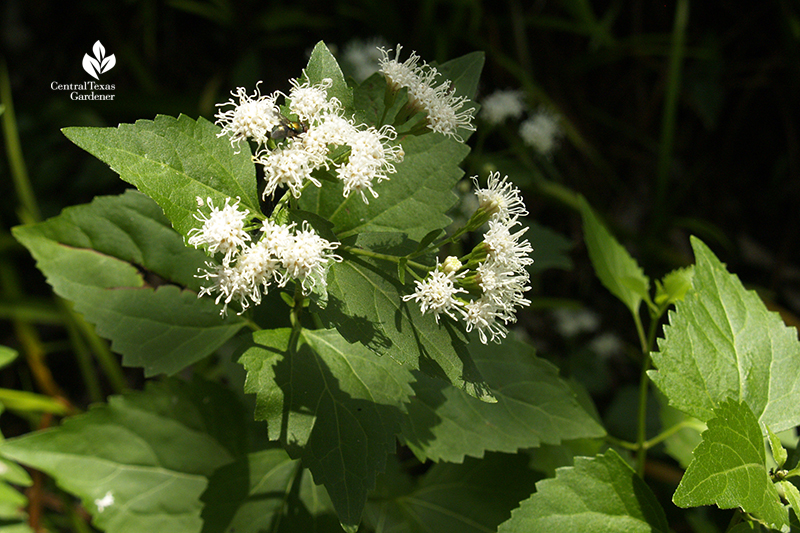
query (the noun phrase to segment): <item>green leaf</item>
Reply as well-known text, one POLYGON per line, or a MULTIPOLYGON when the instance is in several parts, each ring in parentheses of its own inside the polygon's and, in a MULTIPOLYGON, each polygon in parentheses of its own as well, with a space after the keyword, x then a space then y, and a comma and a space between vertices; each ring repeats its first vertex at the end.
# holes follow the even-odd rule
POLYGON ((308 64, 304 72, 304 76, 313 84, 318 84, 324 79, 330 79, 332 83, 331 87, 327 89, 327 93, 328 99, 337 98, 347 111, 351 112, 353 105, 353 92, 347 84, 343 74, 336 60, 323 41, 317 43, 312 51, 308 64))
POLYGON ((436 67, 443 77, 452 81, 457 96, 463 96, 474 101, 478 88, 482 71, 485 61, 485 53, 481 51, 476 51, 448 61, 436 67))
POLYGON ((691 290, 669 315, 670 324, 664 328, 664 338, 659 340, 659 352, 652 353, 652 359, 658 370, 651 370, 648 374, 676 408, 703 421, 712 418, 714 409, 727 398, 745 402, 758 418, 760 424, 769 426, 776 433, 800 424, 800 382, 797 378, 797 369, 800 365, 800 346, 795 329, 786 327, 776 313, 768 312, 760 298, 753 291, 746 291, 737 277, 727 272, 724 266, 700 240, 691 238, 697 263, 691 290))
POLYGON ((379 196, 365 204, 359 194, 352 194, 346 199, 342 197, 343 186, 341 182, 324 182, 321 188, 311 187, 305 189, 299 201, 300 208, 317 214, 334 223, 334 230, 340 239, 366 232, 405 232, 411 239, 419 241, 430 231, 448 226, 451 219, 444 214, 456 203, 457 197, 451 190, 464 173, 458 166, 470 150, 467 146, 449 138, 431 133, 416 137, 406 137, 400 140, 405 152, 404 162, 395 164, 397 172, 374 187, 379 196))
POLYGON ((219 468, 210 479, 208 487, 202 497, 205 506, 202 515, 204 523, 203 533, 233 532, 238 533, 260 533, 266 531, 313 531, 319 533, 342 531, 324 488, 315 486, 309 472, 301 468, 300 461, 292 460, 283 449, 269 449, 243 456, 233 463, 219 468))
POLYGON ((659 306, 663 308, 682 300, 691 287, 694 273, 693 266, 686 267, 674 270, 666 275, 661 281, 656 280, 656 293, 653 301, 659 306))
POLYGON ((694 452, 694 458, 685 473, 673 497, 673 502, 680 507, 688 507, 714 504, 724 509, 740 507, 745 511, 764 521, 771 528, 789 530, 788 512, 782 505, 776 488, 767 474, 765 448, 759 423, 747 404, 732 399, 721 403, 714 411, 715 416, 708 421, 708 428, 702 435, 702 441, 694 452))
POLYGON ((800 510, 800 490, 792 483, 788 481, 779 481, 778 484, 782 491, 786 499, 794 511, 796 516, 798 514, 798 510, 800 510))
POLYGON ((497 526, 509 517, 512 509, 533 490, 537 476, 527 468, 525 455, 490 454, 482 460, 468 459, 462 464, 434 464, 414 486, 406 479, 397 480, 397 476, 382 476, 378 493, 370 501, 365 511, 365 521, 378 533, 456 533, 483 533, 496 531, 497 526))
POLYGON ((413 392, 409 384, 413 380, 410 372, 387 357, 381 357, 360 345, 349 344, 334 330, 303 330, 300 336, 301 344, 294 353, 289 351, 290 329, 261 330, 253 334, 253 345, 246 349, 239 360, 248 372, 244 392, 256 394, 256 419, 267 420, 270 439, 280 440, 292 458, 300 458, 317 480, 325 485, 342 524, 351 528, 358 525, 368 491, 373 488, 376 474, 385 469, 387 455, 395 451, 396 437, 408 398, 413 392))
POLYGON ((196 293, 181 287, 199 288, 198 280, 194 276, 207 258, 203 252, 185 246, 182 237, 170 227, 157 205, 140 193, 129 191, 120 196, 98 197, 90 204, 68 208, 60 215, 38 224, 13 228, 13 234, 31 253, 57 295, 75 302, 75 309, 96 326, 98 334, 112 340, 112 348, 123 355, 124 365, 144 367, 146 376, 162 373, 172 374, 210 354, 239 331, 245 323, 240 317, 220 317, 218 308, 209 297, 198 299, 196 293))
POLYGON ((623 246, 612 236, 599 220, 585 199, 580 196, 580 207, 583 219, 584 236, 590 259, 596 274, 604 286, 630 309, 632 313, 637 313, 642 299, 648 298, 649 279, 623 246))
POLYGON ((558 468, 554 479, 546 479, 536 484, 537 491, 512 513, 511 519, 503 523, 498 529, 498 533, 551 533, 557 531, 579 531, 583 533, 645 533, 658 532, 669 533, 669 529, 664 511, 647 485, 615 451, 609 450, 603 455, 598 455, 592 458, 575 457, 575 466, 558 468))
POLYGON ((63 133, 73 142, 110 166, 125 181, 132 184, 155 201, 163 210, 175 229, 183 235, 187 235, 190 229, 201 226, 195 216, 198 212, 197 198, 211 198, 216 206, 223 206, 226 198, 241 198, 241 206, 253 213, 261 213, 257 193, 255 168, 248 145, 243 144, 238 155, 226 137, 218 137, 219 127, 200 117, 197 121, 183 115, 176 118, 160 115, 154 121, 140 120, 133 124, 121 124, 116 128, 95 128, 75 127, 62 129, 63 133))
POLYGON ((151 533, 158 530, 176 533, 200 532, 202 527, 200 498, 215 470, 233 459, 227 448, 203 430, 215 425, 218 432, 236 431, 237 418, 209 417, 214 407, 230 401, 229 394, 217 386, 169 382, 165 384, 151 384, 144 392, 112 397, 107 405, 95 405, 87 413, 66 419, 62 426, 6 441, 0 445, 0 454, 47 473, 65 490, 79 497, 98 528, 111 533, 151 533), (180 410, 167 408, 171 404, 181 406, 180 410), (170 416, 180 414, 180 419, 170 416))
POLYGON ((497 403, 485 403, 440 380, 416 373, 416 381, 412 386, 416 393, 408 407, 408 415, 403 421, 401 437, 420 460, 462 462, 465 456, 482 457, 485 451, 514 452, 521 448, 536 447, 542 444, 557 444, 563 440, 604 436, 606 431, 580 405, 570 387, 559 378, 557 367, 536 357, 533 348, 512 338, 505 339, 502 347, 482 345, 475 336, 469 344, 472 358, 496 397, 497 403))
POLYGON ((574 245, 571 241, 562 235, 531 220, 527 219, 520 221, 523 227, 528 227, 525 236, 534 248, 533 256, 536 261, 526 268, 532 274, 552 268, 567 270, 572 270, 572 260, 568 254, 574 245))
POLYGON ((4 346, 0 346, 0 368, 4 368, 13 362, 18 356, 18 352, 10 347, 4 346))
POLYGON ((0 403, 6 408, 13 411, 24 412, 38 412, 62 415, 66 414, 66 408, 64 404, 49 396, 20 390, 0 388, 0 403))
POLYGON ((787 451, 783 446, 779 437, 768 427, 766 427, 768 438, 774 461, 779 469, 783 467, 788 457, 787 451))
POLYGON ((379 264, 370 259, 341 252, 344 261, 332 265, 328 278, 329 304, 319 315, 326 325, 335 327, 350 342, 360 342, 375 352, 402 364, 409 370, 420 369, 428 375, 445 379, 476 397, 488 401, 495 401, 467 350, 466 338, 459 325, 445 318, 438 324, 431 314, 422 315, 417 304, 404 302, 401 297, 414 291, 409 285, 402 285, 379 264))

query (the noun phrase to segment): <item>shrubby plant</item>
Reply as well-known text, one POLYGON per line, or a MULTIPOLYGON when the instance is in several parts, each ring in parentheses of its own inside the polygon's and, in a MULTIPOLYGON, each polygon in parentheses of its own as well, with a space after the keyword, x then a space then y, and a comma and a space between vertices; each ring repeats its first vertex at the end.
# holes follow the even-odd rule
MULTIPOLYGON (((407 531, 469 532, 668 531, 667 513, 644 477, 648 451, 661 444, 687 470, 671 499, 679 507, 713 506, 737 510, 728 531, 791 530, 799 504, 797 455, 782 445, 800 421, 799 339, 696 238, 691 241, 697 263, 652 282, 581 197, 577 200, 590 259, 602 284, 628 308, 642 347, 637 439, 628 441, 607 434, 586 392, 509 331, 529 299, 531 273, 537 271, 537 254, 559 255, 559 237, 529 221, 523 196, 510 179, 496 171, 472 178, 475 210, 446 233, 477 108, 473 102, 484 57, 476 53, 433 67, 413 52, 401 62, 401 48, 381 51, 380 72, 350 85, 322 42, 287 94, 237 87, 215 120, 160 116, 113 128, 66 128, 65 136, 103 161, 137 189, 72 208, 45 222, 15 228, 14 236, 29 249, 54 290, 108 338, 126 365, 143 368, 150 380, 144 390, 114 396, 80 414, 50 410, 67 416, 60 426, 2 442, 3 480, 18 486, 31 481, 15 462, 44 471, 66 492, 79 498, 96 527, 108 532, 407 531), (213 380, 185 370, 215 354, 232 355, 244 371, 244 379, 213 380), (647 439, 645 415, 651 380, 661 393, 664 431, 647 439), (398 443, 421 464, 433 465, 419 475, 394 458, 398 443), (477 243, 465 253, 454 253, 470 232, 477 243), (656 344, 663 316, 669 320, 656 344)), ((18 510, 25 498, 3 484, 15 531, 28 531, 18 510)), ((13 351, 2 351, 4 365, 14 359, 13 351)))

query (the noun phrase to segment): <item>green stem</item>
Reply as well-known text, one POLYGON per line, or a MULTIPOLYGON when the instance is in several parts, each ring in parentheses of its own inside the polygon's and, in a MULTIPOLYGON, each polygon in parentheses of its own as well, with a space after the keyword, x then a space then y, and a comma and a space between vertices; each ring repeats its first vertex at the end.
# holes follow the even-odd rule
POLYGON ((677 0, 676 5, 668 74, 662 121, 656 178, 655 211, 653 231, 657 232, 662 224, 665 217, 665 202, 670 179, 670 172, 673 150, 677 109, 681 83, 681 73, 684 54, 684 44, 689 15, 689 0, 677 0))
POLYGON ((636 459, 637 472, 641 478, 644 476, 644 469, 646 460, 647 448, 645 447, 646 433, 647 398, 648 398, 649 380, 647 373, 650 367, 650 359, 649 355, 645 355, 641 370, 640 379, 637 432, 637 461, 636 459))
MULTIPOLYGON (((376 259, 383 260, 398 264, 402 258, 396 256, 374 252, 369 250, 347 246, 342 246, 341 249, 346 252, 355 255, 360 255, 376 259)), ((412 261, 406 261, 406 265, 416 268, 427 271, 431 270, 431 268, 425 265, 412 261)))
POLYGON ((294 298, 294 304, 290 312, 290 321, 292 326, 292 330, 289 342, 288 349, 291 354, 296 353, 297 342, 302 331, 302 323, 301 318, 303 309, 304 297, 300 286, 298 283, 295 287, 294 298))
POLYGON ((41 215, 30 182, 23 156, 16 121, 7 66, 4 58, 0 58, 0 103, 4 104, 5 110, 1 117, 8 159, 15 188, 22 208, 19 217, 23 223, 33 223, 41 220, 41 215))
POLYGON ((614 437, 610 435, 605 435, 604 440, 615 446, 633 451, 637 451, 639 449, 637 444, 614 437))
POLYGON ((651 439, 647 440, 643 444, 644 449, 650 449, 683 429, 691 426, 692 422, 687 420, 684 420, 670 427, 651 439))

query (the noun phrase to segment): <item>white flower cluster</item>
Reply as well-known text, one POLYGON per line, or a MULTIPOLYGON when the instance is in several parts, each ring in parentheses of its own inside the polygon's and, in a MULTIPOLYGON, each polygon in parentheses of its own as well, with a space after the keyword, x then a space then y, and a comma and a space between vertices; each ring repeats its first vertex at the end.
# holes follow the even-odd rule
POLYGON ((308 295, 318 284, 325 288, 327 271, 331 260, 341 261, 341 257, 332 253, 340 243, 321 238, 305 221, 299 231, 294 224, 280 225, 266 219, 259 229, 263 235, 256 241, 244 230, 249 210, 240 210, 238 198, 231 206, 229 198, 222 209, 216 208, 209 197, 204 203, 200 198, 197 203, 209 205, 210 214, 195 215, 196 219, 203 222, 203 227, 190 230, 188 243, 196 247, 203 246, 210 252, 224 254, 221 264, 209 262, 197 277, 210 281, 210 285, 202 287, 198 296, 217 294, 215 303, 225 302, 220 313, 225 316, 229 304, 235 300, 241 307, 240 315, 252 304, 258 305, 271 284, 283 287, 291 280, 299 283, 303 293, 308 295))
POLYGON ((438 70, 426 63, 414 52, 401 64, 398 59, 402 48, 399 44, 396 49, 394 59, 389 58, 390 50, 380 49, 383 56, 379 62, 380 66, 379 71, 384 75, 392 89, 396 91, 402 88, 407 88, 410 105, 417 111, 426 111, 428 128, 462 142, 464 141, 457 132, 459 128, 471 131, 476 131, 472 121, 475 111, 474 107, 463 108, 470 102, 465 96, 456 96, 450 80, 445 81, 437 86, 435 84, 439 75, 438 70))
POLYGON ((487 121, 490 125, 497 125, 503 123, 507 118, 517 119, 521 118, 526 108, 524 98, 524 93, 519 90, 505 89, 507 90, 498 90, 485 97, 482 101, 481 117, 487 121))
POLYGON ((332 80, 327 78, 318 84, 291 80, 292 89, 285 98, 290 112, 297 120, 291 121, 282 115, 277 103, 280 92, 263 97, 258 91, 250 97, 242 87, 231 93, 239 99, 238 103, 232 100, 220 106, 233 105, 233 109, 217 113, 217 124, 223 127, 219 135, 230 135, 232 145, 248 138, 259 145, 253 160, 263 166, 266 184, 263 196, 273 196, 278 187, 288 188, 294 197, 299 197, 308 182, 318 187, 322 184, 313 174, 316 170, 323 168, 334 173, 343 182, 345 198, 356 190, 368 204, 367 192, 377 198, 378 194, 372 187, 396 172, 394 163, 402 162, 404 153, 400 144, 395 143, 397 134, 392 126, 386 125, 379 129, 355 123, 343 116, 344 110, 338 99, 328 97, 327 91, 332 85, 332 80), (339 147, 346 147, 350 150, 334 160, 330 155, 339 147))
POLYGON ((525 143, 546 156, 550 156, 554 150, 558 147, 560 138, 563 136, 563 130, 560 123, 561 117, 554 112, 544 107, 540 107, 535 114, 524 121, 520 126, 519 133, 525 143))
MULTIPOLYGON (((523 121, 519 126, 519 134, 524 143, 544 155, 549 157, 558 148, 560 139, 564 134, 561 115, 545 106, 539 106, 536 111, 523 121)), ((521 119, 526 110, 523 91, 508 89, 506 90, 498 90, 485 97, 482 101, 481 117, 490 125, 496 126, 510 119, 516 120, 521 119)))
POLYGON ((477 328, 481 342, 485 344, 490 340, 498 342, 507 335, 507 325, 516 321, 516 308, 531 304, 523 295, 528 289, 529 275, 525 267, 534 261, 530 256, 533 250, 529 242, 521 239, 527 228, 515 230, 519 217, 528 214, 518 190, 505 177, 501 180, 497 172, 489 176, 487 188, 475 190, 479 205, 478 212, 489 213, 489 229, 484 236, 484 241, 474 249, 472 254, 481 258, 474 268, 470 268, 473 262, 468 260, 466 269, 455 257, 449 257, 421 281, 415 281, 416 288, 414 293, 403 297, 404 301, 417 300, 423 313, 432 312, 438 323, 439 315, 443 313, 455 319, 455 312, 459 312, 466 324, 467 332, 477 328), (460 294, 467 295, 480 292, 479 297, 468 300, 460 294))

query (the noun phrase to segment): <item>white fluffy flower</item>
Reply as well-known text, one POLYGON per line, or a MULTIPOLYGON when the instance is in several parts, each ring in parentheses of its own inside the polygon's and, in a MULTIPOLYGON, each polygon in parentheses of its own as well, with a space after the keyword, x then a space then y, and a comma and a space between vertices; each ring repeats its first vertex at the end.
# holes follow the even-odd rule
POLYGON ((403 158, 402 146, 389 144, 396 138, 396 132, 392 126, 386 125, 379 130, 373 127, 360 131, 354 131, 344 141, 351 149, 347 162, 337 168, 337 176, 343 181, 344 187, 343 196, 348 197, 353 190, 359 192, 364 202, 369 203, 364 191, 369 191, 374 198, 378 198, 378 194, 373 188, 373 182, 379 182, 388 178, 388 174, 397 172, 392 162, 400 162, 403 158))
POLYGON ((292 88, 288 96, 290 103, 290 110, 303 122, 309 124, 314 124, 320 115, 326 113, 335 113, 341 109, 341 103, 335 98, 328 99, 327 91, 332 85, 332 80, 329 78, 325 78, 319 84, 313 85, 308 81, 301 83, 297 80, 290 80, 292 88))
POLYGON ((534 148, 544 155, 549 156, 555 149, 563 132, 559 123, 559 117, 552 112, 541 107, 537 113, 523 122, 520 126, 520 135, 525 143, 534 148))
POLYGON ((524 93, 518 90, 497 90, 483 99, 482 104, 481 115, 489 124, 494 125, 500 124, 509 118, 517 119, 521 118, 525 110, 524 93))
POLYGON ((320 166, 317 158, 303 147, 302 141, 296 141, 292 139, 285 148, 274 150, 265 150, 256 155, 255 161, 263 165, 265 177, 267 184, 261 197, 272 196, 279 186, 290 188, 292 195, 296 198, 300 196, 303 188, 308 181, 314 183, 317 187, 322 186, 320 182, 312 177, 312 171, 320 166))
POLYGON ((465 320, 467 332, 477 329, 480 339, 483 344, 488 344, 488 340, 499 343, 501 339, 505 337, 508 331, 506 327, 498 321, 499 316, 497 304, 490 298, 483 296, 482 297, 471 301, 465 306, 465 320), (490 335, 487 339, 487 333, 490 335))
POLYGON ((489 175, 486 188, 479 188, 478 183, 477 176, 471 177, 476 187, 475 193, 479 203, 479 208, 483 209, 491 213, 493 219, 503 221, 508 221, 519 216, 526 216, 528 213, 522 197, 520 191, 509 181, 506 175, 501 181, 499 172, 494 172, 489 175))
MULTIPOLYGON (((393 59, 388 58, 391 51, 383 48, 379 50, 382 56, 379 62, 379 70, 385 77, 390 85, 396 90, 406 87, 416 87, 419 83, 422 67, 418 66, 421 59, 416 53, 412 51, 411 56, 402 63, 399 62, 399 58, 402 48, 398 43, 393 59)), ((423 66, 426 64, 422 62, 423 66)))
POLYGON ((292 246, 284 249, 281 258, 283 266, 286 270, 287 279, 299 280, 304 294, 308 294, 318 284, 326 287, 326 276, 331 261, 342 261, 341 257, 332 253, 340 243, 336 242, 330 242, 320 236, 304 221, 301 231, 297 232, 292 246))
POLYGON ((439 322, 439 315, 443 313, 456 320, 453 310, 461 310, 465 303, 455 295, 468 292, 455 284, 456 279, 463 277, 466 273, 444 272, 438 262, 436 268, 432 271, 421 281, 415 281, 416 288, 413 294, 403 296, 404 301, 416 300, 419 304, 422 313, 432 312, 437 323, 439 322))
POLYGON ((462 129, 475 131, 472 121, 475 110, 473 106, 463 109, 470 101, 465 97, 455 95, 450 80, 445 81, 439 85, 435 85, 439 76, 438 70, 424 62, 420 65, 420 58, 415 52, 402 64, 398 59, 402 48, 398 44, 394 59, 389 58, 389 52, 381 48, 380 72, 384 74, 390 87, 396 90, 404 87, 408 89, 409 103, 413 109, 426 111, 429 129, 464 142, 457 130, 462 129))
POLYGON ((275 103, 278 93, 267 96, 262 96, 257 86, 253 96, 248 96, 244 88, 240 87, 230 93, 238 99, 238 103, 232 99, 225 103, 216 105, 219 107, 232 105, 233 109, 218 112, 215 116, 217 119, 216 124, 222 126, 222 130, 217 136, 230 134, 231 144, 236 143, 237 147, 242 140, 251 139, 261 145, 266 143, 273 128, 280 123, 280 112, 275 103))
POLYGON ((317 124, 309 127, 307 131, 302 135, 302 140, 304 147, 315 161, 320 161, 320 165, 327 166, 329 147, 344 145, 351 136, 355 134, 357 130, 352 121, 345 118, 337 114, 322 114, 317 124))
POLYGON ((489 229, 484 236, 484 242, 489 249, 489 258, 497 263, 505 266, 508 270, 519 271, 534 261, 529 255, 534 251, 527 239, 520 241, 520 237, 526 232, 528 228, 523 228, 515 233, 511 233, 511 229, 517 222, 516 218, 507 221, 499 220, 489 220, 489 229))
POLYGON ((214 303, 219 304, 222 300, 224 303, 220 313, 224 317, 227 313, 227 308, 231 301, 236 300, 242 304, 242 311, 247 308, 247 298, 250 293, 250 285, 247 280, 242 278, 241 271, 227 261, 220 265, 209 262, 206 262, 207 269, 201 269, 202 274, 195 276, 208 281, 212 284, 204 287, 198 292, 198 297, 208 294, 218 293, 214 303))
POLYGON ((240 199, 237 199, 233 205, 229 205, 231 198, 226 198, 225 205, 222 209, 215 208, 211 198, 207 198, 206 202, 211 211, 209 215, 193 215, 197 220, 203 222, 202 228, 195 228, 189 231, 188 244, 196 247, 207 244, 207 250, 212 253, 220 252, 225 254, 226 261, 240 247, 251 238, 244 230, 244 222, 249 214, 249 210, 240 211, 238 208, 240 199))
POLYGON ((462 143, 464 139, 457 133, 460 128, 470 131, 475 131, 475 127, 472 123, 475 108, 471 107, 461 110, 470 101, 465 97, 455 95, 448 81, 436 93, 431 99, 423 101, 427 111, 429 128, 434 131, 452 137, 462 143))

